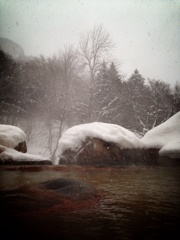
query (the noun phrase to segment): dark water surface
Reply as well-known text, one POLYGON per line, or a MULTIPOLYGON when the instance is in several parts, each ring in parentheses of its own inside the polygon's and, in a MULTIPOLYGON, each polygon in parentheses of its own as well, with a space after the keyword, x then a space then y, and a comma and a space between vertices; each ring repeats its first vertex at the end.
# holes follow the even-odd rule
POLYGON ((99 239, 148 239, 180 239, 180 166, 171 166, 112 168, 96 168, 66 167, 64 168, 49 166, 40 171, 37 167, 28 169, 27 167, 15 169, 6 167, 1 167, 0 172, 0 190, 12 189, 25 184, 33 185, 45 181, 62 177, 68 177, 82 180, 93 186, 100 191, 104 192, 105 196, 94 206, 86 208, 64 212, 60 212, 55 216, 18 217, 9 219, 1 219, 1 233, 3 230, 7 240, 7 236, 23 239, 58 239, 99 239))

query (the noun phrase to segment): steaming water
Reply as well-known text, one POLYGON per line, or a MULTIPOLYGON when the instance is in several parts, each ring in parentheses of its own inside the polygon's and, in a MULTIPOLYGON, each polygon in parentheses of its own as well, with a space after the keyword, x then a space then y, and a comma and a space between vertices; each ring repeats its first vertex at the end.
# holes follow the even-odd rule
POLYGON ((21 221, 19 219, 19 223, 26 231, 25 236, 32 233, 45 239, 122 239, 180 239, 180 167, 161 167, 130 167, 122 169, 74 168, 65 169, 64 171, 60 170, 54 170, 50 168, 43 171, 23 171, 19 170, 13 171, 7 171, 4 169, 0 171, 0 189, 11 189, 24 184, 35 184, 47 180, 62 177, 68 177, 81 179, 93 186, 97 189, 105 193, 105 198, 99 201, 97 205, 89 208, 61 213, 57 216, 52 217, 38 217, 21 221))

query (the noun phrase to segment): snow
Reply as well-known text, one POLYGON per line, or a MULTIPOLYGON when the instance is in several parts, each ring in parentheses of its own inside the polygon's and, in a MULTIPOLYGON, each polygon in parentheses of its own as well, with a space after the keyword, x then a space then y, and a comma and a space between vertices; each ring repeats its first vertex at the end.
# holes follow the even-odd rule
POLYGON ((118 125, 106 123, 98 122, 91 123, 78 125, 68 129, 62 136, 59 140, 58 151, 60 157, 64 152, 69 149, 73 151, 78 151, 82 145, 83 142, 88 138, 98 138, 107 142, 110 142, 115 144, 122 149, 143 148, 153 148, 160 149, 159 154, 170 158, 180 158, 180 111, 163 123, 148 132, 140 139, 135 134, 128 130, 118 125))
POLYGON ((62 136, 59 141, 58 149, 59 155, 60 157, 66 149, 70 149, 73 151, 77 151, 81 146, 83 141, 84 142, 88 137, 91 138, 98 138, 107 142, 110 142, 115 144, 122 149, 142 148, 145 147, 145 144, 131 132, 128 130, 118 125, 106 123, 98 122, 94 122, 92 123, 77 125, 68 129, 62 136))
POLYGON ((50 159, 46 157, 46 158, 39 155, 37 155, 26 153, 19 152, 14 149, 19 143, 26 141, 26 135, 23 131, 23 130, 15 126, 9 125, 0 124, 0 161, 4 162, 9 160, 13 160, 18 162, 25 161, 37 161, 50 160, 50 159))
POLYGON ((176 141, 171 141, 169 142, 160 149, 159 154, 161 156, 165 156, 171 158, 180 158, 180 140, 178 141, 174 140, 176 141))
POLYGON ((0 124, 0 145, 2 145, 11 148, 15 148, 20 142, 24 142, 26 139, 26 134, 19 128, 15 126, 9 125, 0 124))
MULTIPOLYGON (((87 138, 98 138, 107 142, 113 143, 122 149, 143 148, 156 148, 161 150, 159 152, 160 156, 166 156, 172 158, 180 158, 180 111, 173 116, 169 119, 163 123, 147 132, 141 139, 137 137, 134 133, 118 125, 108 123, 96 122, 78 125, 70 128, 64 132, 58 143, 58 152, 60 157, 67 149, 74 151, 78 151, 81 147, 83 142, 87 140, 87 138)), ((13 149, 21 142, 26 141, 26 135, 20 128, 10 125, 4 125, 0 124, 0 160, 5 161, 11 159, 17 161, 22 161, 26 160, 31 161, 37 160, 38 161, 45 160, 49 160, 49 158, 38 155, 27 153, 22 153, 13 149)), ((58 157, 55 161, 56 165, 58 162, 58 157)))
POLYGON ((16 162, 27 161, 37 161, 50 160, 48 159, 38 155, 34 155, 25 153, 19 152, 13 149, 5 147, 5 146, 0 145, 0 160, 4 162, 10 159, 11 160, 18 161, 16 162))
POLYGON ((166 121, 163 123, 154 128, 147 132, 141 140, 146 144, 147 148, 155 148, 160 149, 159 153, 161 156, 165 156, 173 158, 180 158, 180 112, 178 112, 166 121))
POLYGON ((163 123, 152 129, 146 133, 142 139, 146 144, 149 147, 158 148, 158 149, 163 147, 167 143, 176 139, 180 139, 180 112, 178 112, 166 121, 163 123))

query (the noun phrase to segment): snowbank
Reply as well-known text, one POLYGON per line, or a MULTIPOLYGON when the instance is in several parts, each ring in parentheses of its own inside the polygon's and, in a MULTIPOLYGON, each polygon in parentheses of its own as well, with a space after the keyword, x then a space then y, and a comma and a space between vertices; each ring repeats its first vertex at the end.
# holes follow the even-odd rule
POLYGON ((14 148, 20 143, 25 141, 26 139, 26 134, 19 128, 15 126, 9 125, 0 124, 0 145, 6 146, 6 147, 10 148, 14 148))
POLYGON ((145 147, 145 144, 131 132, 128 130, 118 125, 99 122, 95 122, 91 123, 78 125, 68 129, 63 135, 60 139, 59 142, 58 148, 59 156, 65 151, 69 149, 73 151, 78 151, 84 141, 88 138, 97 138, 103 140, 107 142, 113 143, 117 146, 122 149, 126 149, 141 148, 145 147))
POLYGON ((18 146, 18 144, 20 144, 24 142, 26 142, 26 134, 19 128, 15 126, 10 125, 6 125, 0 124, 0 164, 9 163, 26 163, 41 162, 39 163, 46 161, 47 163, 51 163, 51 160, 47 158, 42 157, 42 156, 25 153, 20 152, 15 150, 18 146))
POLYGON ((44 161, 49 160, 49 159, 42 157, 38 155, 34 155, 25 153, 19 152, 13 149, 5 147, 5 146, 0 145, 0 160, 1 162, 5 162, 10 160, 18 162, 27 161, 31 162, 32 161, 44 161))
POLYGON ((178 112, 166 121, 158 126, 147 132, 141 140, 146 144, 147 148, 155 148, 160 149, 159 154, 162 156, 166 156, 172 158, 180 158, 180 112, 178 112))
POLYGON ((178 141, 174 140, 176 141, 171 141, 169 142, 160 149, 159 154, 161 156, 163 156, 171 158, 180 158, 180 140, 178 141))

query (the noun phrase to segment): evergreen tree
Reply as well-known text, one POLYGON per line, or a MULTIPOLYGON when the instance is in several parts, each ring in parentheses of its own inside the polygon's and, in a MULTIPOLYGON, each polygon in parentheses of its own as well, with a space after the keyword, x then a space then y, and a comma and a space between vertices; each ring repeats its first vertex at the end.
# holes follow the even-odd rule
POLYGON ((13 124, 15 120, 15 118, 19 113, 21 109, 20 106, 19 92, 21 92, 21 87, 18 80, 19 80, 18 75, 18 62, 15 62, 11 57, 0 50, 0 104, 1 120, 2 124, 4 122, 8 123, 13 124))
POLYGON ((116 84, 121 84, 122 78, 118 72, 114 62, 113 61, 110 65, 108 72, 108 76, 110 80, 111 78, 111 82, 115 84, 118 83, 116 84))
POLYGON ((180 83, 178 82, 177 81, 172 91, 172 114, 170 115, 173 115, 178 112, 180 111, 180 83))
POLYGON ((118 83, 120 86, 121 80, 121 78, 118 72, 114 63, 112 62, 109 67, 108 67, 106 63, 102 63, 102 65, 99 71, 98 76, 96 81, 95 98, 95 102, 94 107, 95 105, 94 112, 95 120, 113 123, 116 123, 119 115, 119 109, 118 111, 120 104, 119 105, 119 100, 118 83))
POLYGON ((145 84, 145 80, 142 76, 137 69, 136 69, 133 74, 132 74, 128 80, 128 81, 123 83, 123 91, 122 93, 126 100, 124 107, 124 114, 123 125, 129 129, 142 133, 146 132, 149 129, 148 124, 148 117, 149 113, 148 109, 149 101, 149 97, 150 93, 148 88, 145 84))

